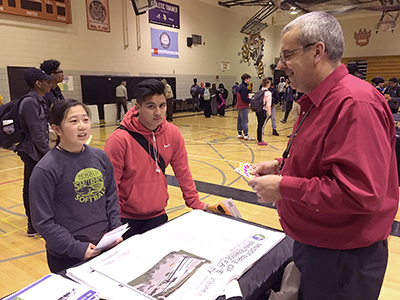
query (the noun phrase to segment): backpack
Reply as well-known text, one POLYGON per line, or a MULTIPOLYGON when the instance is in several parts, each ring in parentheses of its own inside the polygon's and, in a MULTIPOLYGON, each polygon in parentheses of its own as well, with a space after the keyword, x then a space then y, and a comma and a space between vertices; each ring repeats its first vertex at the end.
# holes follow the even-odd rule
POLYGON ((204 91, 204 100, 210 100, 210 92, 208 88, 205 88, 204 91))
POLYGON ((272 103, 276 105, 277 104, 280 102, 280 98, 279 93, 277 90, 277 89, 271 87, 270 89, 269 87, 269 90, 272 94, 272 103))
POLYGON ((263 109, 264 104, 263 101, 265 93, 265 90, 259 90, 254 94, 250 100, 250 102, 251 108, 253 112, 261 112, 263 109))
POLYGON ((190 89, 190 94, 193 96, 198 96, 199 92, 199 89, 197 85, 192 85, 190 89))
POLYGON ((17 99, 9 102, 0 106, 0 148, 8 149, 13 150, 15 144, 20 143, 24 138, 24 134, 20 126, 19 117, 19 107, 22 99, 23 99, 28 95, 25 95, 17 99))
POLYGON ((227 99, 229 94, 228 90, 224 88, 224 90, 222 94, 223 98, 226 99, 227 99))

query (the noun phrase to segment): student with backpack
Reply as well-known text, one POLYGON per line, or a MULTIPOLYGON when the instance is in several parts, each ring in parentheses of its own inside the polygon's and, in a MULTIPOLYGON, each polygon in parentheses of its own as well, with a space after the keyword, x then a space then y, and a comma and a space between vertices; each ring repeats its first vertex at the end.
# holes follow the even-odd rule
POLYGON ((276 118, 275 116, 276 106, 279 102, 280 104, 280 97, 278 91, 273 85, 273 81, 272 77, 268 77, 268 81, 269 79, 271 81, 271 85, 269 89, 272 95, 271 115, 270 118, 271 119, 272 135, 277 136, 279 136, 279 134, 276 129, 277 128, 276 123, 276 118))
POLYGON ((208 82, 206 82, 203 94, 204 106, 204 115, 206 118, 210 118, 212 113, 211 100, 211 89, 210 91, 211 84, 208 82))
POLYGON ((124 128, 117 129, 107 138, 104 149, 109 157, 114 168, 116 182, 118 189, 119 202, 122 222, 129 223, 130 229, 124 235, 124 239, 136 234, 141 234, 166 222, 168 217, 165 211, 169 197, 165 170, 170 164, 178 182, 187 208, 207 210, 208 204, 200 201, 198 193, 189 168, 187 152, 185 147, 184 140, 178 128, 165 120, 166 102, 162 84, 157 79, 147 79, 140 82, 135 86, 133 95, 137 100, 136 104, 125 116, 121 123, 124 128))
POLYGON ((20 126, 24 136, 21 142, 16 146, 15 150, 20 157, 24 164, 23 200, 26 214, 28 219, 27 222, 27 237, 34 237, 37 233, 32 224, 29 189, 30 185, 30 178, 33 170, 36 165, 46 153, 50 150, 49 145, 48 107, 44 98, 43 98, 46 93, 50 92, 51 85, 51 81, 55 79, 53 76, 48 75, 42 70, 35 68, 28 68, 24 73, 24 77, 27 83, 32 89, 21 101, 18 110, 20 126))
POLYGON ((199 85, 197 83, 197 78, 193 78, 193 83, 190 89, 190 93, 192 97, 192 106, 193 112, 198 111, 200 111, 200 103, 199 99, 200 89, 199 85))
POLYGON ((294 99, 294 92, 290 85, 291 83, 289 79, 286 79, 286 86, 284 94, 284 101, 286 104, 286 109, 284 117, 281 121, 282 123, 286 123, 290 112, 291 111, 294 99))
MULTIPOLYGON (((30 189, 33 225, 46 241, 47 260, 50 271, 56 273, 100 254, 102 249, 94 249, 104 234, 121 225, 119 208, 113 169, 110 161, 104 151, 84 144, 90 135, 91 127, 88 108, 83 104, 75 100, 68 99, 55 102, 51 108, 50 121, 52 128, 58 137, 56 146, 46 154, 33 170, 30 189)), ((122 242, 122 238, 118 238, 110 247, 122 242)))
POLYGON ((228 90, 224 87, 223 83, 220 83, 217 89, 217 94, 216 92, 218 104, 217 110, 218 116, 223 117, 225 116, 226 100, 228 96, 228 90))

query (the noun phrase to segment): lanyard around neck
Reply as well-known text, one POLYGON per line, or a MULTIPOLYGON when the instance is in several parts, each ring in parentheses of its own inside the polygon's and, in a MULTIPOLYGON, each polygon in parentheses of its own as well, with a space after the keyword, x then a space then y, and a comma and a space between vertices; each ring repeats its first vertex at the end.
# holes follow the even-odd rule
POLYGON ((295 136, 296 136, 298 131, 306 118, 309 114, 312 109, 312 108, 316 105, 312 104, 309 109, 304 116, 300 122, 296 129, 292 134, 289 142, 287 147, 283 153, 282 155, 283 159, 281 164, 279 170, 282 170, 283 167, 286 159, 289 155, 289 151, 290 149, 295 136))

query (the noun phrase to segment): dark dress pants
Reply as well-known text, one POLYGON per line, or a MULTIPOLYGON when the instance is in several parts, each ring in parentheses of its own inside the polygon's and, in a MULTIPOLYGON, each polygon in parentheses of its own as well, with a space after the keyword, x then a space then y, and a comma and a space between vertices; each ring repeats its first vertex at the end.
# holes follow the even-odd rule
POLYGON ((211 99, 209 100, 204 100, 204 113, 205 117, 206 117, 210 118, 212 113, 211 103, 211 99))
POLYGON ((257 133, 257 140, 258 142, 262 142, 263 140, 263 134, 264 128, 266 124, 269 119, 267 116, 267 112, 264 110, 260 111, 262 112, 256 112, 257 120, 258 120, 257 133))
POLYGON ((378 299, 385 273, 388 259, 388 251, 387 240, 379 241, 367 247, 345 250, 340 250, 320 248, 305 244, 295 241, 293 249, 293 258, 296 265, 299 269, 301 273, 301 280, 298 300, 374 300, 378 299))
POLYGON ((291 110, 293 106, 293 101, 286 101, 285 113, 284 120, 288 121, 287 120, 287 119, 291 110))
POLYGON ((29 188, 30 178, 33 170, 37 163, 37 162, 33 160, 30 156, 23 152, 18 152, 18 154, 23 162, 24 164, 24 173, 23 194, 23 201, 26 215, 28 219, 28 231, 31 227, 33 229, 31 220, 31 216, 29 198, 29 188))
POLYGON ((193 112, 198 111, 200 111, 200 103, 199 96, 192 96, 192 106, 193 112))
POLYGON ((172 122, 173 120, 173 109, 174 99, 172 98, 168 98, 167 101, 167 121, 172 122))
POLYGON ((127 113, 127 105, 126 101, 124 97, 116 97, 117 111, 117 120, 121 120, 121 106, 123 106, 125 114, 127 113))

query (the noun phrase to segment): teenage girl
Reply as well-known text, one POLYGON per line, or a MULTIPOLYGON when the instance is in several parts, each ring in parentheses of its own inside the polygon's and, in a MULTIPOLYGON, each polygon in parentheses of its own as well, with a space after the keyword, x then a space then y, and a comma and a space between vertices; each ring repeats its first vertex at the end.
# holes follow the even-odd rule
MULTIPOLYGON (((105 233, 121 225, 116 187, 112 165, 104 151, 85 145, 91 131, 89 112, 86 106, 75 100, 62 100, 55 103, 51 109, 50 118, 51 127, 58 137, 56 147, 49 151, 36 166, 32 174, 30 189, 33 225, 37 231, 46 240, 47 260, 51 272, 58 272, 100 254, 100 250, 94 248, 105 233)), ((123 238, 119 238, 111 247, 121 242, 123 238)))
POLYGON ((269 89, 271 85, 271 81, 267 78, 263 78, 262 83, 262 90, 264 90, 265 91, 263 101, 263 110, 260 112, 256 112, 257 120, 258 121, 257 134, 258 145, 261 146, 265 146, 269 144, 263 140, 263 138, 264 128, 266 124, 271 116, 272 96, 271 91, 270 93, 269 89))

